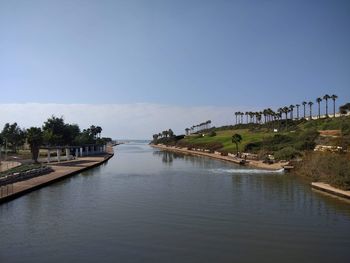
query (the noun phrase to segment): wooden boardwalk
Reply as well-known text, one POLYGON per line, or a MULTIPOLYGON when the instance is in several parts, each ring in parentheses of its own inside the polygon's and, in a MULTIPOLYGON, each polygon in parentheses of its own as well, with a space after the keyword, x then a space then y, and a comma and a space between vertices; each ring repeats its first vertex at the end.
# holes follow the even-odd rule
POLYGON ((40 176, 23 181, 18 182, 4 186, 0 188, 0 203, 8 201, 27 193, 68 177, 97 166, 109 160, 115 154, 111 153, 105 153, 107 154, 96 156, 81 157, 75 160, 62 162, 53 164, 50 164, 54 171, 48 174, 40 176))

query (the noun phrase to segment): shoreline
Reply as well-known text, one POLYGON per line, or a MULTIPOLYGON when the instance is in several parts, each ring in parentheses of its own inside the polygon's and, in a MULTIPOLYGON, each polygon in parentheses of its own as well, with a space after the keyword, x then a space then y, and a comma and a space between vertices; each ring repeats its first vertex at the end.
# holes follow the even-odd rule
MULTIPOLYGON (((210 158, 217 159, 230 162, 233 163, 242 165, 240 159, 235 159, 229 156, 225 156, 219 155, 212 153, 189 150, 186 148, 177 148, 173 146, 158 145, 150 144, 150 146, 156 148, 169 151, 177 152, 185 154, 188 154, 200 156, 205 156, 210 158)), ((252 160, 248 160, 248 162, 244 165, 251 167, 261 169, 274 171, 279 170, 285 168, 283 166, 287 165, 287 162, 283 163, 266 164, 261 161, 252 160)))
POLYGON ((312 188, 316 189, 324 193, 326 193, 335 196, 347 199, 350 199, 350 191, 342 190, 338 188, 336 188, 326 183, 318 182, 312 182, 311 184, 312 188))
POLYGON ((7 202, 31 192, 39 189, 82 172, 101 165, 106 162, 114 156, 113 149, 108 149, 106 153, 102 155, 83 157, 81 157, 75 160, 62 162, 49 165, 55 170, 48 174, 39 176, 26 180, 7 185, 0 188, 0 204, 7 202))

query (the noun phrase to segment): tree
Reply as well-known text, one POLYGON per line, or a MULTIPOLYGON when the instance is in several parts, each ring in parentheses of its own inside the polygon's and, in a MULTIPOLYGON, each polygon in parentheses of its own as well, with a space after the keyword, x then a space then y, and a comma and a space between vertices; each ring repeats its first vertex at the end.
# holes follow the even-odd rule
POLYGON ((309 107, 310 111, 310 120, 312 120, 312 106, 314 103, 310 101, 311 102, 308 102, 309 107))
POLYGON ((65 129, 66 127, 64 122, 63 117, 58 118, 53 115, 45 122, 44 123, 42 129, 43 131, 44 143, 48 145, 52 145, 55 146, 60 145, 64 145, 65 140, 64 137, 65 133, 65 129))
POLYGON ((325 94, 323 98, 326 102, 326 117, 328 117, 328 99, 332 98, 327 94, 326 95, 325 94))
POLYGON ((96 131, 99 137, 101 137, 102 128, 100 126, 96 126, 96 131))
POLYGON ((302 102, 303 107, 304 119, 306 119, 306 105, 309 104, 305 101, 302 102))
POLYGON ((293 115, 295 106, 294 105, 290 105, 289 107, 290 111, 291 120, 293 120, 293 115))
POLYGON ((333 94, 331 97, 331 98, 333 101, 333 116, 334 118, 336 113, 335 108, 335 102, 338 97, 337 95, 333 94))
POLYGON ((153 134, 153 140, 154 142, 157 141, 158 137, 158 134, 153 134))
POLYGON ((297 120, 299 120, 299 110, 300 104, 297 104, 295 105, 297 109, 297 120))
POLYGON ((320 119, 320 103, 322 100, 320 97, 316 99, 316 101, 318 104, 318 119, 320 119))
POLYGON ((171 128, 170 130, 169 128, 168 133, 169 137, 174 137, 174 133, 171 128))
POLYGON ((2 138, 8 143, 11 148, 12 148, 13 152, 17 152, 17 147, 23 145, 25 141, 25 130, 23 130, 18 126, 16 122, 12 124, 6 123, 1 133, 2 138))
POLYGON ((350 103, 347 103, 339 107, 340 114, 347 114, 350 110, 350 103))
POLYGON ((42 145, 43 141, 43 133, 41 129, 41 128, 36 127, 32 127, 28 129, 27 130, 27 138, 28 144, 30 145, 31 155, 32 153, 32 158, 36 164, 37 163, 38 163, 37 159, 38 159, 40 147, 42 145))
POLYGON ((289 109, 286 105, 284 108, 283 106, 283 110, 282 108, 284 115, 285 113, 285 127, 287 130, 288 122, 288 116, 287 115, 289 111, 289 109))
POLYGON ((238 156, 238 144, 242 141, 242 137, 241 135, 236 133, 236 135, 235 133, 232 137, 232 143, 235 143, 236 147, 236 153, 238 156))

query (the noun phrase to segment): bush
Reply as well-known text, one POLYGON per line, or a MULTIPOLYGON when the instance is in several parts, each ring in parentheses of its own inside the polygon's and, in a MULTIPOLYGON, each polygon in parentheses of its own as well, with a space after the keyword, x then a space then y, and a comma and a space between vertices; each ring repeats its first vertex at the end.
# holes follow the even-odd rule
POLYGON ((209 134, 209 137, 215 137, 217 135, 215 131, 211 131, 209 134))
POLYGON ((299 136, 298 136, 296 144, 295 143, 296 149, 303 151, 304 150, 312 150, 314 149, 316 144, 315 141, 318 137, 319 136, 319 132, 317 130, 313 129, 302 132, 299 136))
POLYGON ((296 173, 310 178, 315 181, 321 181, 327 183, 345 190, 350 190, 350 154, 328 153, 312 152, 305 155, 302 162, 297 165, 295 171, 296 173))
POLYGON ((247 152, 256 152, 260 150, 263 144, 262 142, 252 142, 247 144, 246 144, 244 148, 244 151, 247 152))
POLYGON ((274 155, 275 159, 280 160, 288 160, 296 158, 298 156, 300 156, 300 153, 294 148, 290 146, 283 148, 275 153, 274 155))

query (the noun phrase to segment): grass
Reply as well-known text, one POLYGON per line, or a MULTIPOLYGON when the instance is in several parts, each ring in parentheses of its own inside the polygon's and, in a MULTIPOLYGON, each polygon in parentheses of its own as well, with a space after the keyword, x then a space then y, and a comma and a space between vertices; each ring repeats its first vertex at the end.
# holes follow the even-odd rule
POLYGON ((36 169, 42 167, 42 165, 40 164, 24 164, 10 169, 2 172, 0 172, 0 177, 2 177, 11 174, 19 172, 24 172, 29 170, 36 169))
POLYGON ((162 138, 157 142, 169 145, 176 145, 185 147, 189 147, 209 149, 215 151, 236 153, 236 146, 231 140, 233 134, 237 133, 242 136, 242 140, 238 147, 239 152, 249 152, 256 153, 263 158, 268 154, 275 154, 280 159, 292 159, 298 156, 301 156, 303 152, 313 150, 316 144, 331 145, 341 145, 345 150, 350 143, 350 115, 337 118, 329 118, 309 121, 303 120, 288 121, 288 129, 285 128, 285 122, 283 119, 282 123, 266 124, 261 125, 257 124, 241 124, 234 126, 228 126, 213 128, 204 132, 204 136, 201 134, 194 134, 181 139, 162 138), (341 138, 320 137, 318 131, 321 130, 340 130, 342 134, 341 138), (279 127, 282 129, 278 132, 273 132, 272 127, 279 127), (209 135, 215 132, 215 136, 209 135))
POLYGON ((217 136, 211 137, 208 134, 203 137, 200 137, 197 135, 188 136, 182 140, 189 144, 203 144, 216 143, 220 143, 224 146, 218 150, 229 152, 236 152, 236 145, 232 143, 231 138, 234 133, 238 133, 243 137, 242 141, 239 145, 239 151, 242 151, 247 143, 254 142, 258 142, 263 140, 264 138, 273 136, 273 133, 264 131, 260 132, 251 132, 247 129, 239 129, 235 130, 231 128, 230 130, 216 131, 217 136))

